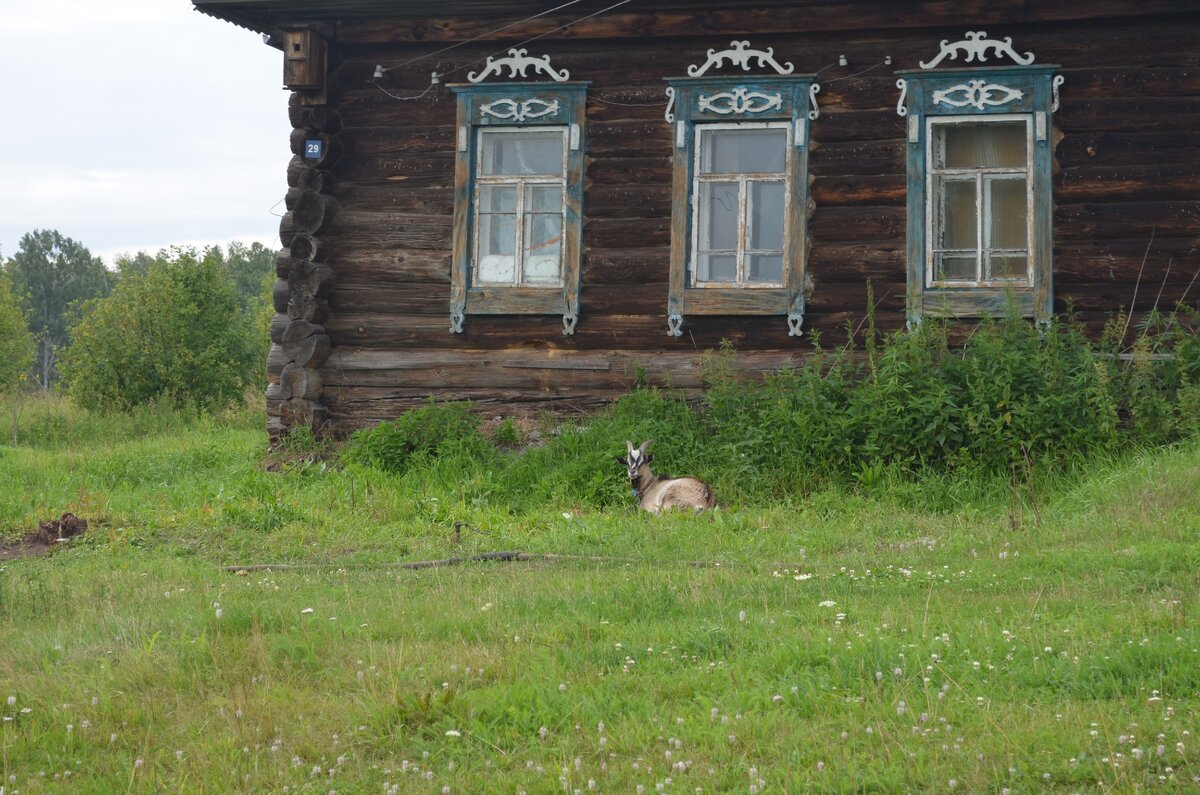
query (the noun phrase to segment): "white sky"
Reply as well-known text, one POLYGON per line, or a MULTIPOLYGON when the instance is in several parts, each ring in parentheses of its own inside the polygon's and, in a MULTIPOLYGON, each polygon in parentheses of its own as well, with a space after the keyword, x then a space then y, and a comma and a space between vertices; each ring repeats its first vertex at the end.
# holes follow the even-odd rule
POLYGON ((172 244, 197 245, 258 241, 275 247, 289 161, 287 95, 282 86, 282 53, 264 44, 258 34, 196 12, 187 0, 3 0, 0 33, 0 255, 15 254, 21 234, 36 229, 55 229, 78 241, 111 264, 115 254, 157 250, 172 244))

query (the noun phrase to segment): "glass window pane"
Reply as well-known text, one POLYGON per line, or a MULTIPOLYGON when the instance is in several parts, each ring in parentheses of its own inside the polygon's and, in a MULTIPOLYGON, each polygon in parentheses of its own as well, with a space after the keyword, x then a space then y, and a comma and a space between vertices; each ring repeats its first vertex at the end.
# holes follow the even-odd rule
POLYGON ((515 214, 481 214, 479 218, 480 234, 479 245, 480 260, 476 279, 478 283, 513 283, 515 275, 516 219, 515 214))
POLYGON ((527 211, 538 212, 552 212, 561 213, 563 205, 562 196, 562 188, 558 186, 536 186, 529 186, 529 194, 527 200, 527 211))
POLYGON ((699 211, 699 251, 704 252, 717 250, 736 251, 739 243, 738 224, 739 216, 738 185, 734 183, 706 183, 700 184, 699 211))
POLYGON ((712 255, 703 253, 698 256, 697 263, 697 282, 736 283, 737 277, 737 259, 735 255, 712 255))
POLYGON ((553 128, 546 131, 530 132, 483 132, 482 172, 485 176, 502 175, 562 175, 564 170, 563 145, 564 141, 561 129, 553 128))
POLYGON ((751 232, 750 248, 757 250, 783 250, 784 211, 784 186, 782 182, 749 182, 751 232))
POLYGON ((936 205, 934 247, 938 249, 973 249, 977 248, 976 185, 975 180, 958 180, 936 179, 934 183, 936 205))
POLYGON ((782 255, 778 254, 752 255, 748 257, 748 266, 747 281, 753 283, 782 284, 782 255))
POLYGON ((706 130, 701 129, 701 173, 712 174, 783 172, 786 160, 787 142, 787 130, 779 128, 736 130, 706 130))
POLYGON ((938 167, 951 168, 980 168, 1003 167, 1026 168, 1027 146, 1026 126, 1025 122, 993 122, 989 123, 957 125, 948 124, 936 125, 938 143, 936 157, 938 167))
POLYGON ((1027 202, 1026 179, 990 179, 985 182, 985 188, 990 191, 991 224, 990 228, 991 238, 986 247, 994 249, 1027 249, 1027 202))
POLYGON ((976 258, 972 256, 937 254, 935 258, 935 281, 969 281, 973 282, 977 280, 976 269, 976 258))
POLYGON ((516 188, 508 186, 482 186, 480 198, 480 213, 504 212, 511 213, 515 211, 516 203, 516 188))
POLYGON ((524 271, 524 281, 528 283, 543 284, 557 284, 560 280, 560 258, 562 231, 562 217, 560 213, 552 214, 534 214, 527 216, 525 228, 525 249, 523 253, 524 271))
POLYGON ((1024 254, 1015 255, 1011 254, 993 254, 989 256, 990 272, 990 278, 994 280, 1023 280, 1028 278, 1028 257, 1024 254))

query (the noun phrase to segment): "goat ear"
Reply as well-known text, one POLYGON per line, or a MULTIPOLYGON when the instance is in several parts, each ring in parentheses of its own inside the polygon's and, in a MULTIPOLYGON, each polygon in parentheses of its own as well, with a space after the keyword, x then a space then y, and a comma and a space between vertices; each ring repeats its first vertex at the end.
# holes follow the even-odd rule
POLYGON ((631 440, 627 440, 627 446, 628 454, 631 456, 634 451, 634 447, 631 440))
POLYGON ((619 456, 615 456, 614 459, 619 465, 626 466, 628 465, 628 460, 619 456))
POLYGON ((648 451, 650 447, 655 441, 651 439, 643 442, 639 448, 639 449, 644 455, 648 451))

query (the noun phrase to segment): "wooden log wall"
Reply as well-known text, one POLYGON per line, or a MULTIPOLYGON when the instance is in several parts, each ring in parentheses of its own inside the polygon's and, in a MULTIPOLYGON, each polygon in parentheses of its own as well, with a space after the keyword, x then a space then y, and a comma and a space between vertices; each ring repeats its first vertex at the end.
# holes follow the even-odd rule
MULTIPOLYGON (((397 100, 370 82, 375 64, 394 65, 475 33, 481 22, 388 20, 339 26, 330 47, 329 105, 292 104, 293 152, 312 136, 324 139, 329 162, 293 161, 282 237, 290 250, 281 257, 269 401, 273 423, 327 417, 343 432, 388 419, 428 398, 472 399, 495 413, 584 410, 628 391, 640 371, 653 383, 695 392, 701 385, 701 353, 731 340, 743 370, 758 374, 797 363, 812 350, 812 340, 789 338, 783 317, 687 317, 679 339, 666 335, 672 144, 661 78, 678 75, 735 37, 685 14, 660 25, 647 14, 634 36, 572 33, 572 41, 541 38, 535 45, 576 80, 589 80, 582 306, 576 335, 563 337, 558 316, 468 316, 463 334, 449 333, 450 258, 455 129, 455 100, 444 86, 417 100, 397 100), (416 27, 443 34, 412 42, 416 27)), ((1022 12, 987 3, 987 31, 1063 69, 1062 106, 1055 116, 1055 311, 1073 311, 1094 330, 1119 310, 1169 309, 1184 296, 1200 265, 1200 53, 1195 45, 1200 13, 1184 4, 1098 2, 1091 21, 1081 5, 1061 19, 1022 20, 1022 12)), ((936 55, 939 42, 979 28, 967 12, 944 28, 895 23, 877 4, 839 4, 851 18, 862 7, 861 29, 810 32, 801 6, 770 9, 768 27, 749 38, 801 72, 819 71, 821 116, 811 124, 808 273, 814 284, 804 325, 827 346, 840 344, 865 321, 870 281, 879 325, 886 331, 903 328, 905 306, 905 128, 898 115, 894 72, 936 55)), ((427 89, 432 69, 459 83, 486 55, 502 52, 509 41, 480 41, 387 73, 381 84, 395 96, 413 96, 427 89)), ((1187 297, 1194 307, 1200 294, 1197 283, 1187 297)))

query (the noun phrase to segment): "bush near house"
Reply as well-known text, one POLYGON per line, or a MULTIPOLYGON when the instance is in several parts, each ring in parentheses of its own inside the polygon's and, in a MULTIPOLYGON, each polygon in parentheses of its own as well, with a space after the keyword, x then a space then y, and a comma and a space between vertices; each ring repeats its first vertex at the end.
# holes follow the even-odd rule
POLYGON ((964 339, 952 339, 949 325, 928 319, 915 333, 896 332, 878 342, 869 330, 862 350, 819 350, 797 369, 777 372, 761 383, 736 379, 729 349, 708 356, 706 390, 698 404, 677 394, 641 388, 578 426, 566 425, 549 444, 507 456, 478 443, 478 425, 468 421, 464 403, 425 407, 352 437, 345 451, 346 460, 400 473, 407 469, 415 458, 480 492, 521 507, 561 497, 595 505, 614 505, 628 500, 628 486, 611 456, 624 450, 625 440, 657 439, 660 465, 673 473, 698 475, 714 485, 722 502, 771 500, 837 485, 868 485, 892 475, 1000 475, 1026 480, 1049 469, 1085 464, 1090 457, 1124 448, 1173 442, 1200 430, 1200 346, 1194 314, 1152 316, 1130 349, 1117 345, 1126 323, 1115 317, 1110 334, 1093 343, 1069 318, 1039 328, 1016 316, 982 323, 964 339))
POLYGON ((193 251, 177 249, 159 254, 142 273, 124 274, 109 297, 89 302, 72 330, 72 342, 61 363, 72 399, 82 407, 127 409, 156 400, 179 405, 192 404, 205 409, 228 405, 260 378, 264 351, 255 314, 244 311, 233 283, 212 257, 197 258, 193 251))

